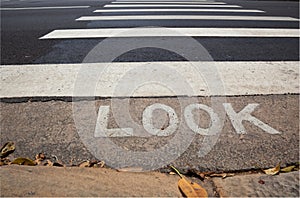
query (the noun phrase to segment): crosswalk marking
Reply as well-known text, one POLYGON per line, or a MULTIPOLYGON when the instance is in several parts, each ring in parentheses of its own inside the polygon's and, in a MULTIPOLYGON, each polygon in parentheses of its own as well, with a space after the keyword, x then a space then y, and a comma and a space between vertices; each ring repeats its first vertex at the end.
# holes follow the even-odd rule
MULTIPOLYGON (((239 62, 200 62, 192 62, 192 65, 197 67, 190 67, 191 62, 158 62, 136 63, 132 62, 128 63, 98 63, 33 65, 6 65, 0 66, 1 72, 1 82, 0 93, 2 98, 15 97, 63 96, 88 96, 83 89, 79 95, 73 95, 77 74, 83 66, 86 70, 89 77, 97 74, 98 69, 104 68, 109 64, 110 66, 105 76, 102 76, 100 84, 93 94, 98 96, 109 97, 127 97, 136 96, 140 97, 165 96, 175 96, 167 89, 163 89, 155 84, 138 91, 131 95, 114 95, 114 89, 119 79, 129 71, 144 64, 150 65, 157 64, 175 69, 188 80, 193 90, 197 90, 194 96, 233 95, 274 94, 299 93, 299 61, 285 61, 279 62, 275 61, 267 62, 262 61, 252 62, 241 61, 239 62), (204 79, 200 78, 194 68, 204 68, 209 70, 212 66, 216 68, 224 85, 225 93, 210 93, 204 79)), ((203 28, 199 27, 195 28, 163 28, 168 30, 161 32, 161 28, 115 28, 77 29, 70 29, 54 30, 39 39, 63 39, 86 38, 127 37, 146 37, 161 36, 165 37, 176 36, 215 37, 299 37, 299 29, 265 28, 203 28)), ((243 9, 238 5, 225 5, 221 2, 207 1, 198 1, 204 3, 187 3, 179 5, 183 0, 173 1, 141 0, 138 5, 136 0, 121 0, 104 6, 104 9, 95 10, 94 13, 150 12, 159 11, 166 12, 170 11, 199 12, 230 12, 234 13, 243 12, 265 12, 261 10, 255 10, 243 9), (160 7, 156 8, 147 9, 150 7, 160 7), (115 7, 119 9, 110 9, 115 7)), ((112 20, 219 20, 272 21, 299 21, 299 19, 290 17, 271 16, 205 15, 147 15, 131 15, 127 16, 120 15, 82 16, 75 21, 112 20)), ((149 75, 148 71, 136 78, 143 78, 143 75, 149 75)), ((182 92, 175 95, 184 95, 187 93, 182 92)), ((133 78, 132 81, 138 80, 133 78)))
MULTIPOLYGON (((185 1, 187 2, 182 1, 170 2, 163 1, 159 2, 155 1, 145 1, 141 3, 146 4, 216 4, 223 5, 227 3, 221 2, 199 2, 191 1, 192 2, 185 1)), ((142 2, 136 1, 132 1, 130 2, 110 2, 113 4, 133 4, 137 3, 138 4, 142 2)))
POLYGON ((141 15, 143 16, 137 15, 132 15, 128 16, 83 16, 75 20, 78 21, 84 21, 105 20, 241 20, 250 21, 248 20, 257 21, 299 21, 299 19, 294 18, 290 17, 286 17, 266 16, 230 16, 224 15, 220 16, 216 15, 141 15))
POLYGON ((149 8, 151 9, 100 9, 93 11, 96 13, 112 13, 117 12, 115 13, 130 12, 224 12, 241 13, 263 13, 266 11, 260 10, 242 9, 160 9, 162 8, 157 9, 153 9, 149 8))
POLYGON ((39 39, 61 39, 84 38, 94 38, 117 37, 156 37, 161 36, 165 37, 176 36, 207 37, 299 37, 299 29, 286 29, 254 28, 169 28, 165 29, 159 28, 100 28, 98 29, 77 29, 55 30, 39 39))
MULTIPOLYGON (((155 2, 180 2, 183 0, 139 0, 140 1, 137 1, 141 3, 150 1, 155 2)), ((215 1, 199 0, 189 0, 186 2, 215 2, 215 1)), ((135 1, 137 0, 117 0, 114 2, 130 2, 135 1)))
POLYGON ((181 5, 177 4, 170 4, 166 5, 160 4, 123 4, 108 4, 103 7, 105 8, 118 8, 135 7, 200 7, 198 8, 203 7, 222 8, 239 8, 242 6, 234 5, 203 5, 185 4, 181 5))
MULTIPOLYGON (((156 84, 150 84, 140 88, 131 95, 119 95, 122 93, 115 93, 115 88, 123 77, 131 71, 138 71, 135 69, 144 68, 127 83, 133 83, 145 78, 145 75, 164 75, 162 71, 158 71, 154 66, 160 65, 171 69, 169 71, 177 71, 188 83, 194 91, 194 96, 231 95, 275 94, 295 93, 299 93, 299 62, 295 61, 247 62, 202 62, 169 62, 107 63, 66 64, 32 65, 6 65, 0 66, 1 72, 1 86, 0 88, 1 98, 20 97, 62 96, 89 96, 112 97, 143 97, 166 96, 174 96, 173 91, 156 84), (218 93, 217 90, 209 90, 207 83, 201 73, 204 69, 207 72, 217 72, 223 83, 225 93, 218 93), (94 93, 87 93, 83 85, 83 90, 77 91, 74 95, 74 87, 79 73, 84 69, 84 74, 85 82, 91 82, 93 78, 98 83, 94 93), (147 68, 146 72, 142 71, 147 68), (101 78, 97 75, 101 74, 101 78)), ((176 93, 176 95, 186 95, 183 88, 181 93, 176 93)), ((174 86, 178 82, 174 79, 174 86)), ((167 73, 166 76, 173 77, 167 73)))
POLYGON ((54 6, 52 7, 25 7, 9 8, 0 8, 0 10, 5 11, 10 11, 25 10, 38 10, 53 9, 79 9, 88 8, 91 6, 54 6))

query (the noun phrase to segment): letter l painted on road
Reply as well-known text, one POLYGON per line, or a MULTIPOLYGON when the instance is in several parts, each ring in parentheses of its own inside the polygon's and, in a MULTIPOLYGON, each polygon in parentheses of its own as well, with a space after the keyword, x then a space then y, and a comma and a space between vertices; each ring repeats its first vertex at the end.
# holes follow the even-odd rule
POLYGON ((131 128, 118 128, 108 129, 108 123, 109 111, 110 107, 108 106, 100 106, 98 115, 97 122, 94 135, 96 137, 120 137, 133 136, 133 129, 131 128))

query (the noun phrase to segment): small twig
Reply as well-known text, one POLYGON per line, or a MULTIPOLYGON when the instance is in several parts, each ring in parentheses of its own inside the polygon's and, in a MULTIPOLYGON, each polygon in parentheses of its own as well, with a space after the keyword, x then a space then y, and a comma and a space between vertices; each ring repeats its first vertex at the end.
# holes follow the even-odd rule
POLYGON ((171 168, 182 178, 183 178, 183 176, 174 166, 170 165, 171 168))

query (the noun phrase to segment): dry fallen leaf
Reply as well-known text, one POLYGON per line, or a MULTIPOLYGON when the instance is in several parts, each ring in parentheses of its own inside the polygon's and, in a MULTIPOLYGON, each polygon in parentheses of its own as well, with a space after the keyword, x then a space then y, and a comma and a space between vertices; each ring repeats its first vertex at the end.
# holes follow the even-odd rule
POLYGON ((53 162, 49 161, 51 160, 46 160, 46 163, 43 165, 48 166, 53 166, 53 162))
POLYGON ((8 142, 4 144, 0 150, 0 158, 4 158, 7 157, 7 156, 15 151, 15 146, 14 142, 8 142))
POLYGON ((55 160, 52 164, 52 166, 65 167, 65 164, 61 161, 60 161, 56 155, 51 155, 53 159, 54 157, 55 160))
POLYGON ((200 184, 194 183, 189 181, 183 177, 178 181, 178 185, 181 190, 186 197, 208 197, 208 195, 205 189, 199 185, 200 184))
POLYGON ((125 168, 117 169, 117 171, 122 172, 142 172, 143 170, 143 168, 141 167, 129 167, 125 168))
POLYGON ((36 160, 38 160, 43 161, 46 157, 44 153, 40 153, 35 156, 36 160))
POLYGON ((6 158, 2 158, 1 160, 0 158, 0 166, 7 165, 9 165, 11 163, 10 159, 6 158))
POLYGON ((178 186, 179 188, 186 197, 208 197, 208 195, 206 191, 203 187, 198 184, 187 180, 175 167, 171 166, 181 178, 178 182, 178 186))
POLYGON ((81 162, 78 166, 81 167, 90 167, 91 166, 91 162, 88 160, 86 161, 81 162))
POLYGON ((279 171, 281 172, 285 172, 285 173, 293 171, 293 169, 297 166, 292 165, 294 166, 289 166, 284 168, 279 171))
POLYGON ((222 177, 222 179, 225 179, 227 177, 231 177, 235 175, 236 174, 230 173, 216 173, 209 175, 212 177, 222 177))
POLYGON ((275 174, 279 173, 280 169, 280 162, 276 167, 264 170, 263 171, 265 174, 270 175, 277 175, 275 174))
POLYGON ((208 172, 203 172, 193 169, 188 170, 193 174, 195 174, 202 180, 203 180, 208 176, 209 176, 215 172, 210 172, 212 171, 208 172))
POLYGON ((97 163, 93 165, 93 167, 98 168, 103 168, 105 166, 105 162, 103 161, 99 161, 101 162, 97 162, 97 163))
POLYGON ((199 173, 198 175, 202 181, 203 180, 204 180, 206 175, 204 174, 206 173, 199 173))
POLYGON ((36 155, 35 158, 35 163, 38 165, 42 165, 42 163, 46 158, 45 154, 41 153, 40 153, 36 155))
POLYGON ((36 164, 35 162, 30 159, 26 158, 18 158, 14 160, 10 163, 12 164, 25 165, 31 166, 35 166, 36 164))

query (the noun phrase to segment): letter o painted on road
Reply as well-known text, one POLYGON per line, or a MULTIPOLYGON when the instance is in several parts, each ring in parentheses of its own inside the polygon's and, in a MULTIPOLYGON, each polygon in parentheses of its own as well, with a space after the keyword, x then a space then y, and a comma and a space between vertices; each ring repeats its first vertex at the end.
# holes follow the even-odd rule
POLYGON ((187 106, 184 111, 184 116, 187 124, 190 129, 196 133, 207 136, 210 135, 214 135, 219 132, 221 124, 220 121, 218 114, 214 112, 214 111, 212 108, 202 104, 191 104, 187 106), (210 126, 207 128, 202 128, 197 125, 194 120, 192 111, 194 110, 202 110, 206 111, 209 115, 211 119, 210 126))
POLYGON ((142 122, 145 130, 151 134, 153 135, 160 136, 168 136, 175 132, 177 130, 178 126, 178 118, 176 113, 172 107, 162 104, 158 103, 156 103, 147 107, 143 112, 142 122), (161 109, 167 112, 168 113, 169 121, 169 126, 164 129, 165 130, 159 129, 154 127, 153 122, 152 116, 154 111, 160 109, 161 109))

